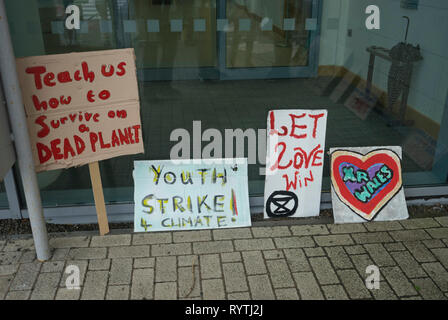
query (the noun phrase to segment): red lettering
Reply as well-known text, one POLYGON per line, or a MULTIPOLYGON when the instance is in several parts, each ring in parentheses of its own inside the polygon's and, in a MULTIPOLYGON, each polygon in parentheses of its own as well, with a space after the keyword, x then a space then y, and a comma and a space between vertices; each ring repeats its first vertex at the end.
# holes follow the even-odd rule
POLYGON ((111 65, 109 65, 109 70, 106 70, 106 65, 102 65, 101 70, 101 74, 102 72, 103 76, 108 77, 112 76, 114 72, 114 67, 111 65))
POLYGON ((94 102, 96 101, 93 99, 94 95, 92 91, 93 90, 89 90, 87 94, 87 99, 88 101, 93 103, 94 102))
POLYGON ((120 62, 117 67, 117 69, 118 69, 120 70, 115 73, 119 76, 123 76, 126 72, 124 68, 124 66, 127 64, 124 62, 120 62))
POLYGON ((93 82, 95 78, 95 76, 94 72, 90 71, 89 70, 87 62, 82 62, 82 68, 84 79, 85 80, 91 82, 93 82))
POLYGON ((34 122, 42 127, 42 129, 38 131, 37 135, 39 138, 43 138, 49 134, 50 130, 45 121, 47 118, 46 116, 42 115, 43 116, 39 116, 34 122))
POLYGON ((43 79, 44 84, 50 87, 52 87, 56 85, 56 83, 51 81, 55 79, 55 77, 54 73, 50 72, 46 74, 43 79))
POLYGON ((51 150, 53 154, 54 159, 57 160, 63 159, 63 154, 62 156, 61 149, 57 146, 61 143, 61 139, 58 138, 53 140, 50 143, 51 150))
POLYGON ((296 135, 295 132, 295 130, 296 128, 301 129, 305 129, 308 127, 305 125, 297 125, 295 121, 295 120, 303 118, 306 114, 304 112, 303 114, 298 116, 293 114, 290 114, 290 115, 292 122, 291 128, 291 132, 290 136, 295 138, 300 139, 306 138, 307 134, 296 135))
POLYGON ((110 96, 110 92, 107 90, 103 90, 98 94, 100 95, 98 95, 100 99, 105 100, 107 100, 110 96))
POLYGON ((271 111, 269 115, 270 117, 270 127, 271 127, 270 131, 270 135, 278 134, 279 136, 283 136, 287 135, 288 131, 286 126, 283 126, 281 127, 283 131, 282 133, 279 133, 279 131, 275 129, 275 116, 274 112, 271 111))
POLYGON ((51 156, 51 150, 45 145, 41 143, 36 143, 37 151, 40 164, 42 164, 50 160, 51 156))
POLYGON ((78 69, 77 71, 75 71, 74 75, 74 79, 77 81, 83 80, 82 79, 80 75, 80 71, 78 69))
POLYGON ((139 125, 135 125, 132 127, 134 130, 135 142, 138 143, 139 141, 139 130, 141 126, 139 125))
POLYGON ((103 149, 107 148, 106 149, 111 147, 110 143, 105 144, 103 139, 102 132, 99 132, 98 135, 99 135, 100 143, 100 147, 103 149))
POLYGON ((68 71, 65 71, 58 73, 57 78, 60 83, 63 83, 72 82, 72 80, 68 71))
POLYGON ((91 147, 93 152, 96 152, 96 148, 95 145, 98 140, 98 135, 96 133, 92 132, 90 132, 89 137, 90 135, 90 139, 91 147))
POLYGON ((287 169, 292 164, 292 160, 290 160, 286 166, 281 166, 280 163, 286 150, 286 143, 282 142, 279 142, 275 147, 275 152, 277 152, 278 148, 278 146, 282 146, 283 148, 281 152, 279 154, 278 158, 276 162, 270 169, 272 171, 273 171, 278 168, 279 169, 284 170, 282 169, 287 169))
POLYGON ((37 96, 35 95, 32 96, 33 103, 35 107, 36 111, 40 111, 41 109, 46 110, 47 110, 48 106, 47 107, 47 102, 45 101, 40 102, 37 96))
POLYGON ((309 117, 314 119, 313 132, 312 134, 313 138, 316 138, 317 128, 317 123, 320 118, 324 117, 325 114, 323 113, 315 115, 308 115, 309 117))
POLYGON ((45 73, 46 72, 46 68, 43 66, 36 66, 34 67, 29 67, 25 69, 25 72, 29 74, 34 74, 34 78, 36 89, 41 89, 42 87, 41 74, 45 73))
POLYGON ((79 137, 80 136, 74 135, 74 139, 77 153, 78 155, 82 153, 85 149, 85 145, 84 141, 79 137))
POLYGON ((70 153, 73 158, 75 156, 75 152, 72 147, 68 138, 65 138, 64 141, 64 153, 63 158, 66 159, 68 158, 68 153, 70 153))

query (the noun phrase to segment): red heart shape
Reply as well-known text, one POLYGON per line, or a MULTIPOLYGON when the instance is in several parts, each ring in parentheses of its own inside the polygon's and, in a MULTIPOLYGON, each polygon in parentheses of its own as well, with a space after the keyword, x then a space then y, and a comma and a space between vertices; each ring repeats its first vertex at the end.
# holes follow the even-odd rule
MULTIPOLYGON (((377 149, 365 155, 351 151, 345 150, 337 150, 331 154, 331 178, 333 189, 340 200, 348 206, 354 212, 367 221, 371 221, 381 210, 400 190, 402 186, 401 161, 398 155, 392 151, 387 149, 377 149), (357 180, 351 182, 359 184, 362 188, 356 189, 359 195, 362 191, 364 195, 370 195, 370 199, 363 202, 348 187, 345 180, 346 178, 341 176, 341 164, 352 164, 353 171, 349 170, 351 179, 357 178, 357 180), (369 176, 362 175, 361 171, 367 172, 369 168, 377 165, 386 166, 389 171, 391 176, 386 179, 385 173, 378 170, 373 176, 369 176), (359 177, 366 178, 361 182, 359 177), (373 181, 370 183, 364 180, 373 181), (355 172, 355 168, 359 169, 355 172), (375 191, 373 187, 377 188, 375 191)), ((351 167, 348 165, 344 168, 351 167)))

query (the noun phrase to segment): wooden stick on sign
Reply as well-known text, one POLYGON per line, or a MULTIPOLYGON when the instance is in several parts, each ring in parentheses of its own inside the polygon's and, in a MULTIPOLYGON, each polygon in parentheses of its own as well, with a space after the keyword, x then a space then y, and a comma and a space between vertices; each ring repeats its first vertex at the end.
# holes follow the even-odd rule
POLYGON ((93 162, 89 163, 89 167, 90 175, 94 197, 96 210, 97 213, 100 235, 104 235, 109 233, 109 227, 106 209, 105 204, 103 191, 101 177, 99 167, 99 162, 93 162))

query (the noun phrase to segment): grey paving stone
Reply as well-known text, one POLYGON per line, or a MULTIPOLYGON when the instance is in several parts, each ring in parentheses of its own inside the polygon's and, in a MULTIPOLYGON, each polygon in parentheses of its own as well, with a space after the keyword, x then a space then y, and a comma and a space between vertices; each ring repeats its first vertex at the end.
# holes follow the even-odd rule
POLYGON ((328 225, 328 228, 331 234, 336 234, 355 233, 360 233, 367 232, 367 230, 364 225, 365 224, 355 223, 351 223, 349 224, 333 224, 328 225))
POLYGON ((246 271, 247 275, 254 275, 263 274, 267 273, 267 271, 261 251, 243 251, 242 254, 244 264, 246 271))
POLYGON ((256 238, 273 237, 277 237, 290 236, 291 232, 287 226, 274 226, 272 227, 262 227, 252 228, 252 232, 254 237, 256 238))
POLYGON ((107 254, 107 249, 105 248, 73 248, 69 250, 68 259, 76 260, 85 259, 102 259, 106 258, 107 254))
POLYGON ((410 297, 404 297, 400 299, 402 300, 422 300, 424 299, 420 296, 412 296, 410 297))
POLYGON ((310 264, 318 280, 321 285, 334 284, 338 284, 339 280, 332 266, 327 257, 314 257, 309 259, 310 264))
POLYGON ((370 291, 373 295, 375 300, 397 300, 398 298, 389 285, 386 281, 380 281, 380 284, 379 289, 371 289, 370 291))
POLYGON ((53 300, 56 294, 61 276, 61 273, 58 272, 54 273, 40 273, 37 280, 31 295, 30 300, 53 300))
POLYGON ((89 271, 86 273, 86 277, 81 296, 81 300, 104 300, 106 292, 107 287, 108 275, 108 271, 89 271))
POLYGON ((20 259, 20 263, 28 263, 32 262, 37 261, 36 257, 36 253, 34 249, 32 250, 30 250, 26 249, 22 251, 22 255, 20 259))
POLYGON ((15 274, 17 272, 19 265, 20 264, 9 264, 5 265, 0 265, 0 276, 6 276, 15 274))
POLYGON ((88 265, 89 270, 109 270, 110 268, 111 263, 111 259, 92 259, 90 260, 89 261, 89 267, 88 265))
POLYGON ((382 243, 393 242, 395 241, 389 236, 387 232, 370 232, 368 233, 352 234, 354 241, 358 244, 382 243))
POLYGON ((430 249, 435 248, 443 248, 447 246, 439 239, 432 239, 430 240, 425 240, 421 242, 426 246, 426 247, 430 249))
POLYGON ((413 285, 409 281, 399 267, 381 267, 381 273, 385 278, 391 286, 392 288, 399 297, 416 295, 417 293, 413 285))
POLYGON ((445 227, 448 227, 448 216, 444 216, 442 217, 436 217, 435 220, 441 225, 445 227))
POLYGON ((199 261, 201 274, 201 278, 204 279, 221 278, 222 276, 221 265, 219 254, 210 254, 208 255, 200 255, 199 257, 199 261))
MULTIPOLYGON (((268 238, 261 238, 257 239, 242 239, 234 240, 235 248, 237 251, 258 250, 264 250, 275 249, 274 243, 273 243, 272 239, 268 238)), ((280 239, 285 239, 283 238, 278 238, 275 240, 280 239)))
POLYGON ((128 300, 129 298, 130 286, 128 285, 109 285, 107 289, 106 300, 128 300))
POLYGON ((305 255, 308 257, 312 257, 325 256, 326 254, 322 247, 316 247, 312 248, 304 248, 305 255))
POLYGON ((232 241, 228 240, 222 240, 224 241, 202 242, 197 242, 193 243, 193 253, 198 254, 205 254, 218 253, 233 252, 234 250, 232 241))
POLYGON ((4 299, 4 296, 7 294, 8 290, 9 287, 12 280, 12 277, 10 276, 3 276, 1 277, 0 278, 0 300, 4 299))
POLYGON ((74 275, 73 271, 69 267, 71 266, 75 266, 79 268, 79 279, 80 285, 81 287, 84 281, 85 277, 85 275, 87 270, 88 262, 87 260, 67 260, 64 269, 59 286, 65 288, 66 286, 66 282, 68 277, 74 275))
POLYGON ((320 235, 325 235, 329 234, 329 232, 326 225, 296 225, 290 227, 292 234, 296 236, 301 236, 320 235))
POLYGON ((178 268, 178 278, 177 282, 178 284, 179 298, 182 299, 186 298, 199 297, 201 293, 200 290, 201 278, 199 273, 199 269, 196 265, 194 268, 191 266, 189 267, 182 267, 178 268))
POLYGON ((408 278, 426 277, 427 275, 426 273, 420 265, 408 251, 403 251, 401 252, 392 252, 391 254, 408 278))
POLYGON ((276 249, 272 250, 267 250, 263 251, 263 255, 266 260, 279 259, 283 258, 284 256, 283 251, 280 249, 276 249))
POLYGON ((395 261, 383 246, 382 244, 365 244, 364 246, 376 265, 380 267, 385 266, 392 266, 396 265, 395 261))
POLYGON ((141 233, 133 234, 132 243, 134 245, 141 245, 158 244, 171 243, 172 241, 172 233, 170 232, 155 232, 153 233, 141 233))
POLYGON ((437 228, 429 229, 425 229, 430 235, 432 238, 437 239, 448 239, 448 227, 443 227, 445 228, 437 228))
POLYGON ((409 229, 420 229, 433 228, 440 227, 440 226, 437 221, 433 218, 418 218, 416 219, 412 219, 404 220, 400 221, 400 222, 404 228, 409 229))
POLYGON ((245 271, 242 263, 227 263, 222 265, 224 277, 225 288, 228 293, 241 291, 247 291, 248 288, 245 271))
POLYGON ((324 298, 319 286, 312 272, 300 272, 296 273, 292 273, 299 293, 302 300, 323 300, 324 298))
POLYGON ((196 230, 192 231, 183 231, 173 232, 173 240, 175 243, 184 242, 208 241, 212 240, 211 232, 210 230, 196 230))
POLYGON ((347 234, 339 234, 337 235, 317 236, 314 237, 314 239, 318 245, 319 246, 335 246, 346 245, 350 245, 354 244, 354 243, 351 237, 347 234))
MULTIPOLYGON (((315 245, 314 241, 313 240, 310 236, 295 236, 293 237, 274 238, 275 243, 276 247, 280 249, 295 248, 314 247, 315 245)), ((274 249, 272 248, 266 248, 269 249, 274 249)))
POLYGON ((435 249, 431 249, 432 252, 444 267, 448 269, 448 248, 439 248, 435 249))
POLYGON ((342 285, 325 285, 327 286, 322 286, 322 289, 327 300, 348 300, 348 297, 342 285))
POLYGON ((109 252, 108 258, 129 258, 148 257, 150 254, 150 249, 148 245, 143 245, 139 246, 128 246, 112 247, 108 248, 109 252))
POLYGON ((331 262, 335 269, 346 269, 353 268, 353 265, 349 257, 342 246, 338 246, 334 247, 326 247, 325 250, 331 262))
POLYGON ((446 300, 445 296, 434 283, 430 278, 420 278, 418 279, 412 279, 411 281, 413 282, 414 286, 421 295, 425 300, 446 300))
POLYGON ((132 258, 116 258, 111 260, 111 266, 109 276, 109 285, 127 285, 131 283, 132 271, 133 266, 133 262, 132 258))
POLYGON ((277 300, 300 300, 300 298, 299 296, 296 288, 278 288, 280 289, 274 289, 277 300))
POLYGON ((77 236, 75 237, 61 237, 51 238, 49 239, 49 243, 52 248, 77 248, 88 247, 90 242, 90 237, 88 236, 77 236))
POLYGON ((403 228, 398 221, 374 221, 372 222, 366 223, 365 226, 369 232, 376 232, 389 231, 402 230, 403 228))
POLYGON ((403 242, 406 247, 417 261, 422 263, 425 262, 431 262, 436 261, 436 259, 429 249, 421 242, 419 241, 415 241, 411 242, 403 242))
POLYGON ((79 300, 81 293, 81 289, 73 289, 63 288, 59 288, 57 291, 56 295, 55 300, 79 300))
MULTIPOLYGON (((153 258, 134 258, 134 263, 133 267, 137 269, 138 268, 154 268, 155 266, 155 258, 151 257, 153 258)), ((179 262, 179 266, 184 266, 180 264, 179 262)), ((179 256, 179 258, 181 257, 185 257, 183 256, 179 256)))
POLYGON ((347 253, 347 254, 352 255, 362 254, 367 253, 362 245, 353 245, 351 246, 343 246, 343 247, 347 253))
POLYGON ((71 248, 55 248, 57 249, 53 249, 52 256, 50 260, 53 261, 58 261, 65 260, 68 256, 70 249, 71 248))
POLYGON ((29 263, 21 264, 10 286, 10 290, 31 290, 36 280, 39 273, 41 267, 41 263, 36 262, 34 263, 29 263))
POLYGON ((122 234, 118 235, 113 235, 97 236, 93 236, 91 240, 90 246, 93 247, 101 247, 122 246, 127 246, 131 245, 131 238, 132 238, 131 234, 122 234))
POLYGON ((4 246, 2 250, 5 252, 24 251, 29 251, 33 250, 34 252, 34 244, 33 239, 15 239, 13 240, 8 240, 4 246))
POLYGON ((192 243, 177 243, 175 244, 156 244, 151 246, 151 250, 152 256, 159 256, 180 255, 187 255, 192 253, 191 244, 192 243))
POLYGON ((303 249, 284 249, 284 251, 285 257, 291 271, 292 272, 300 272, 311 271, 311 268, 305 255, 303 249))
POLYGON ((357 255, 351 256, 353 263, 361 276, 367 276, 366 272, 366 268, 369 266, 374 265, 374 263, 370 257, 370 256, 366 254, 361 254, 363 255, 357 255))
POLYGON ((226 299, 231 300, 249 300, 250 298, 250 293, 248 292, 236 292, 232 293, 228 293, 227 295, 229 297, 226 299))
POLYGON ((394 243, 386 243, 384 244, 384 248, 389 252, 402 251, 406 250, 406 249, 402 243, 398 242, 394 243))
POLYGON ((291 273, 287 264, 283 258, 279 260, 268 260, 266 263, 272 283, 273 287, 277 289, 278 288, 289 288, 295 286, 291 273))
POLYGON ((346 270, 338 270, 337 273, 339 275, 342 284, 346 290, 348 294, 351 299, 367 299, 371 298, 371 294, 367 289, 365 283, 355 270, 351 269, 346 270))
POLYGON ((41 272, 58 272, 62 273, 64 270, 65 262, 63 261, 47 261, 42 264, 42 267, 41 272))
POLYGON ((248 278, 249 286, 252 297, 252 299, 257 300, 273 300, 276 298, 275 297, 268 275, 254 275, 252 276, 248 276, 248 278))
POLYGON ((202 281, 203 300, 224 300, 225 298, 225 291, 223 281, 222 279, 206 279, 202 281))
POLYGON ((0 252, 0 265, 15 264, 17 264, 20 260, 22 253, 23 252, 0 252))
POLYGON ((161 257, 157 257, 156 260, 155 275, 156 273, 156 282, 161 282, 176 281, 177 279, 177 272, 176 257, 174 256, 165 256, 161 257))
POLYGON ((154 299, 157 300, 176 300, 177 298, 177 283, 175 282, 165 282, 161 283, 157 283, 155 284, 154 295, 154 299))
POLYGON ((252 238, 251 228, 235 228, 233 229, 220 229, 212 230, 213 234, 213 238, 215 241, 218 240, 226 240, 239 239, 243 239, 252 238))
POLYGON ((415 230, 411 230, 393 231, 389 232, 389 233, 395 241, 415 241, 431 239, 431 238, 428 233, 425 232, 425 230, 417 229, 415 230))
POLYGON ((28 300, 31 294, 31 290, 25 290, 23 291, 9 291, 5 298, 5 300, 28 300))
POLYGON ((424 263, 421 265, 422 267, 433 281, 437 284, 439 288, 445 292, 448 292, 448 273, 442 265, 438 262, 435 262, 431 263, 424 263))
POLYGON ((238 262, 242 261, 241 253, 239 252, 229 252, 227 253, 221 253, 221 259, 222 263, 234 262, 238 262))
POLYGON ((132 282, 131 289, 131 299, 135 300, 152 299, 154 298, 154 269, 150 268, 146 269, 135 269, 133 272, 132 282))

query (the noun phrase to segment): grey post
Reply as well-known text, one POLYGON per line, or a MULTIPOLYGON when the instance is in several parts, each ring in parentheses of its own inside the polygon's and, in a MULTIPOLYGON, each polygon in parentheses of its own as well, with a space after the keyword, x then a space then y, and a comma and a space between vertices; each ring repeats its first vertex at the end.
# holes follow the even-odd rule
POLYGON ((15 144, 20 172, 27 206, 38 260, 43 261, 50 259, 50 252, 46 227, 38 185, 28 132, 25 113, 18 79, 16 70, 15 57, 13 50, 6 14, 4 0, 0 0, 0 71, 12 130, 15 144))

